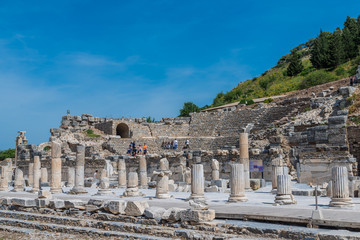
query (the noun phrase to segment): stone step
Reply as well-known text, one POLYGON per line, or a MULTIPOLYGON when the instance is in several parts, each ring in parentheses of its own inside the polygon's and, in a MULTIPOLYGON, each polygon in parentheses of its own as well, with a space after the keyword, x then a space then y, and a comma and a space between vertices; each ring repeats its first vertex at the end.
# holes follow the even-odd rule
POLYGON ((59 224, 49 223, 45 223, 34 221, 6 218, 0 218, 0 226, 6 227, 4 226, 10 227, 33 229, 50 232, 56 232, 76 234, 86 234, 87 236, 112 237, 117 237, 123 239, 170 239, 168 238, 164 238, 156 236, 152 236, 144 234, 139 234, 128 232, 101 230, 96 228, 84 227, 78 227, 59 224))

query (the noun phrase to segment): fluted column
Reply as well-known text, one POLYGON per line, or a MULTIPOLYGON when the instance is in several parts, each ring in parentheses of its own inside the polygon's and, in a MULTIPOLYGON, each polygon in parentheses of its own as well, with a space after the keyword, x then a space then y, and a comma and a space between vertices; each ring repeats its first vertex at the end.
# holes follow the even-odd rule
POLYGON ((284 166, 277 166, 273 165, 272 168, 272 189, 276 189, 277 187, 277 176, 280 175, 288 175, 288 167, 284 166))
POLYGON ((250 184, 250 179, 249 164, 249 160, 248 133, 240 133, 239 141, 240 159, 240 164, 242 164, 244 165, 245 183, 245 188, 246 190, 250 190, 251 189, 250 184))
POLYGON ((191 190, 192 192, 190 196, 190 199, 201 199, 199 200, 205 199, 204 194, 204 176, 203 165, 201 164, 193 164, 192 167, 192 173, 191 190))
POLYGON ((31 191, 32 192, 38 192, 40 187, 41 169, 40 171, 41 167, 40 156, 34 156, 33 177, 33 187, 31 191))
POLYGON ((287 174, 280 174, 282 175, 277 175, 277 194, 275 198, 275 203, 283 205, 284 204, 295 204, 296 202, 292 194, 291 185, 291 177, 287 174))
POLYGON ((7 183, 9 182, 8 179, 8 167, 6 166, 2 166, 1 169, 0 187, 0 191, 7 191, 9 190, 8 187, 9 184, 7 183))
POLYGON ((74 194, 82 194, 87 193, 87 192, 84 186, 84 176, 85 156, 85 146, 83 145, 78 145, 77 148, 76 158, 75 175, 75 186, 72 188, 71 193, 74 194))
POLYGON ((61 183, 61 171, 62 167, 61 158, 61 144, 56 142, 52 142, 51 153, 51 178, 50 189, 51 193, 60 193, 62 192, 61 183))
POLYGON ((24 179, 22 170, 21 170, 18 168, 16 168, 15 173, 15 178, 14 187, 13 191, 16 192, 23 192, 24 190, 24 179))
POLYGON ((28 168, 28 181, 30 186, 33 187, 34 179, 34 163, 29 163, 28 168))
POLYGON ((120 187, 122 188, 126 187, 127 181, 126 170, 126 166, 125 159, 119 159, 118 164, 118 187, 120 187))
POLYGON ((230 183, 231 192, 228 201, 231 202, 244 202, 248 200, 246 196, 245 195, 245 178, 244 165, 242 164, 231 164, 230 183))
POLYGON ((140 188, 148 188, 147 170, 147 165, 145 156, 141 155, 137 157, 139 157, 139 166, 140 184, 140 188))
POLYGON ((96 195, 107 195, 112 194, 112 191, 109 189, 110 183, 108 176, 108 174, 107 169, 102 169, 101 173, 101 177, 100 182, 99 189, 96 195))
POLYGON ((127 187, 124 193, 124 196, 129 197, 131 197, 140 196, 141 194, 138 189, 138 176, 137 172, 129 172, 128 177, 127 187))
POLYGON ((212 169, 212 180, 219 180, 219 163, 216 159, 212 159, 211 167, 212 169))
POLYGON ((349 197, 349 186, 348 175, 348 171, 346 167, 333 167, 332 170, 332 197, 330 202, 330 206, 333 207, 346 207, 351 206, 353 205, 352 200, 353 199, 349 197))

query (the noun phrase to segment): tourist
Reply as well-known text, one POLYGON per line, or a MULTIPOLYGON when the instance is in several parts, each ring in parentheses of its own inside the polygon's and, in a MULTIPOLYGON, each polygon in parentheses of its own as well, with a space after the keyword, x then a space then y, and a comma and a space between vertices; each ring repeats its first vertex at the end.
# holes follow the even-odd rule
POLYGON ((161 147, 163 149, 165 149, 165 142, 163 140, 161 147))
POLYGON ((95 185, 98 186, 100 182, 99 183, 98 176, 98 170, 95 170, 93 177, 93 183, 97 184, 95 185))
POLYGON ((140 154, 142 153, 142 146, 140 145, 139 144, 137 153, 140 154))
POLYGON ((136 146, 133 147, 132 156, 136 157, 137 149, 136 151, 136 146))
POLYGON ((174 141, 171 141, 170 145, 170 149, 173 149, 174 147, 174 141))
POLYGON ((189 141, 188 138, 185 142, 185 147, 183 148, 188 149, 189 149, 189 141))
POLYGON ((355 79, 355 76, 351 76, 353 77, 350 77, 350 86, 354 86, 353 85, 355 79))
POLYGON ((127 154, 130 155, 132 151, 132 143, 130 143, 127 150, 127 154))
POLYGON ((147 147, 146 143, 144 143, 143 148, 143 154, 146 155, 147 153, 147 147))
POLYGON ((176 151, 178 144, 178 142, 176 138, 174 141, 174 148, 176 151))

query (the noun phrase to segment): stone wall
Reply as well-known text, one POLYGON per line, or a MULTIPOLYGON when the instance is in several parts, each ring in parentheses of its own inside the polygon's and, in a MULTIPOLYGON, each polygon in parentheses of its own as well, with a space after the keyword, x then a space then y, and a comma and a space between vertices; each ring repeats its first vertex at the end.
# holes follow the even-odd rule
MULTIPOLYGON (((350 152, 357 160, 358 166, 360 166, 360 126, 348 126, 347 129, 347 134, 350 151, 350 152)), ((358 177, 360 172, 358 170, 358 177)))

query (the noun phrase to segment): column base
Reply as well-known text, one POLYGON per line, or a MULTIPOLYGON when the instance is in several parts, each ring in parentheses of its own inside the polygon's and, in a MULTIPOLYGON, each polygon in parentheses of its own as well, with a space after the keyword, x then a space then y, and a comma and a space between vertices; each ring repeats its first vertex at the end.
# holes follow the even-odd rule
POLYGON ((204 196, 205 195, 191 194, 188 200, 196 200, 205 201, 206 200, 204 196))
POLYGON ((118 188, 126 188, 126 184, 122 185, 119 185, 118 183, 118 188))
POLYGON ((97 193, 94 195, 101 195, 99 196, 107 195, 111 195, 112 193, 112 191, 108 189, 99 189, 97 193))
POLYGON ((142 196, 141 192, 137 189, 139 188, 127 188, 124 193, 123 196, 128 197, 135 197, 142 196))
POLYGON ((160 193, 158 194, 157 192, 156 197, 156 198, 161 199, 167 199, 171 198, 170 194, 168 193, 160 193))
POLYGON ((53 193, 62 193, 62 188, 50 188, 50 192, 53 193))
POLYGON ((340 208, 345 207, 352 207, 353 205, 352 198, 332 198, 329 204, 330 207, 336 207, 340 208))
POLYGON ((38 193, 39 191, 39 189, 34 189, 34 188, 29 191, 32 193, 38 193))
POLYGON ((83 187, 75 187, 71 189, 69 193, 72 194, 84 194, 88 193, 86 189, 83 187))
MULTIPOLYGON (((15 188, 10 192, 24 192, 24 188, 15 188)), ((5 191, 6 191, 6 190, 5 189, 5 191)), ((7 191, 8 191, 8 190, 7 189, 7 191)))
POLYGON ((294 199, 292 195, 277 195, 275 198, 275 203, 282 205, 296 204, 296 200, 294 199))
POLYGON ((248 198, 244 196, 231 196, 231 194, 228 200, 228 202, 247 202, 248 200, 248 198))
POLYGON ((143 185, 139 186, 139 188, 144 189, 148 189, 148 185, 143 185))

